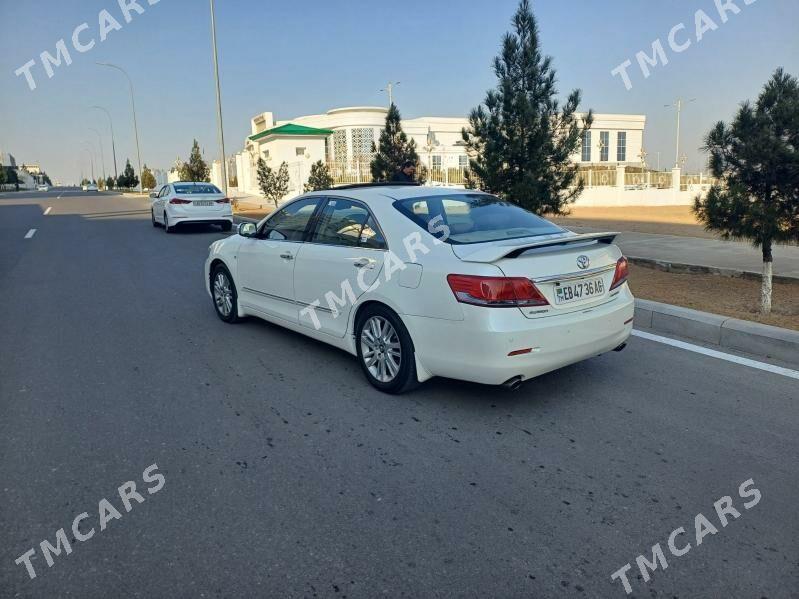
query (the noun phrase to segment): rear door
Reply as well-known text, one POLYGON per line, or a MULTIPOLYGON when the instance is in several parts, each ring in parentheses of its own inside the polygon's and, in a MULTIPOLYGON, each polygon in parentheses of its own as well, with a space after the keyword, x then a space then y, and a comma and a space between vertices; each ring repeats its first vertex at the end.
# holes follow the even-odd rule
POLYGON ((354 303, 377 279, 383 267, 387 244, 378 224, 366 205, 356 200, 340 198, 329 198, 326 203, 308 243, 303 244, 297 257, 294 275, 294 284, 299 313, 299 322, 303 325, 340 338, 345 336, 354 303))

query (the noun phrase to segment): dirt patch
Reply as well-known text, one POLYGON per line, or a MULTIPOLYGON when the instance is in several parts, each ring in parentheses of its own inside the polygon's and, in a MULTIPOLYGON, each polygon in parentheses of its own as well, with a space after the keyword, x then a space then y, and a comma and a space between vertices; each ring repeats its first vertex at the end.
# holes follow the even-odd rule
POLYGON ((578 207, 571 208, 571 214, 566 217, 552 218, 554 222, 566 227, 582 227, 631 232, 710 238, 719 238, 714 234, 706 231, 693 215, 690 206, 641 206, 619 207, 578 207))
POLYGON ((761 282, 718 275, 668 273, 630 264, 630 284, 633 294, 638 298, 671 304, 739 319, 757 322, 779 327, 799 330, 799 280, 795 283, 774 283, 772 300, 773 304, 773 313, 767 317, 762 317, 758 312, 761 282))

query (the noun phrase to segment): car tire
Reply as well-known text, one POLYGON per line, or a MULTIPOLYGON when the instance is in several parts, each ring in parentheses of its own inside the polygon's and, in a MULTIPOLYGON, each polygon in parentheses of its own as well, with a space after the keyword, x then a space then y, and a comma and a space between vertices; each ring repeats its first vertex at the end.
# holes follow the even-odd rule
POLYGON ((221 226, 222 231, 225 232, 229 232, 231 231, 233 227, 233 223, 228 221, 228 222, 223 223, 221 226))
POLYGON ((233 279, 229 271, 224 265, 218 264, 212 271, 210 279, 210 285, 214 307, 218 317, 223 321, 230 324, 234 324, 242 320, 238 315, 237 292, 233 279))
POLYGON ((151 214, 152 226, 156 228, 158 227, 158 224, 155 219, 153 210, 151 210, 151 214))
POLYGON ((367 379, 374 387, 383 392, 391 394, 400 394, 414 389, 419 383, 416 370, 414 345, 406 328, 396 313, 386 307, 376 303, 365 308, 358 316, 355 328, 355 340, 358 360, 367 379))
POLYGON ((170 226, 168 221, 168 217, 166 212, 164 212, 163 219, 163 226, 166 233, 172 233, 174 228, 170 226))

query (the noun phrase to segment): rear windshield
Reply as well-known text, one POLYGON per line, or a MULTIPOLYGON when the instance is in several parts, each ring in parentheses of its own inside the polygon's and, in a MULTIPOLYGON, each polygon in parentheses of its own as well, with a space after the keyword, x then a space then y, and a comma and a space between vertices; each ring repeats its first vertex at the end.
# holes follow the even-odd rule
POLYGON ((395 202, 394 206, 403 214, 438 237, 441 237, 442 225, 449 227, 449 236, 443 240, 453 244, 463 244, 495 241, 560 233, 563 229, 512 203, 487 194, 477 193, 457 193, 457 194, 408 199, 395 202))
POLYGON ((200 183, 198 184, 175 184, 174 186, 176 194, 221 194, 221 191, 215 186, 211 184, 200 183))

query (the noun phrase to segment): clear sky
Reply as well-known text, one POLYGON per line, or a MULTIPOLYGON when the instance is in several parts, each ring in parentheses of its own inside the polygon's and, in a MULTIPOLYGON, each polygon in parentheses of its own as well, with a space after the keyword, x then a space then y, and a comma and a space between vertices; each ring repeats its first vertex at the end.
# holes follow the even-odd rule
MULTIPOLYGON (((113 114, 120 168, 127 156, 136 165, 128 87, 121 73, 95 65, 99 61, 114 62, 127 69, 135 84, 143 161, 154 168, 168 168, 178 155, 186 159, 196 137, 209 160, 218 157, 208 3, 204 0, 161 0, 153 6, 139 0, 145 12, 126 24, 117 0, 0 0, 0 150, 13 153, 19 162, 39 162, 52 177, 74 182, 90 163, 84 143, 92 143, 99 155, 98 139, 91 126, 104 133, 106 171, 112 169, 106 117, 88 106, 102 104, 113 114), (45 50, 55 54, 56 42, 63 37, 71 52, 72 64, 55 68, 49 80, 38 56, 45 50), (98 14, 105 8, 122 26, 100 43, 98 14), (85 21, 89 26, 78 38, 85 45, 95 38, 96 46, 82 54, 74 50, 71 40, 74 29, 85 21), (31 92, 24 78, 13 73, 31 59, 37 88, 31 92)), ((490 66, 516 7, 516 0, 350 1, 216 0, 217 24, 227 152, 241 150, 252 115, 270 110, 281 120, 343 106, 384 104, 387 98, 378 91, 390 80, 401 81, 395 99, 404 117, 466 115, 496 82, 490 66)), ((717 120, 730 118, 740 101, 754 97, 778 65, 799 75, 798 0, 733 0, 741 10, 722 23, 713 0, 616 0, 533 1, 545 52, 553 57, 562 96, 577 86, 583 90, 583 107, 599 112, 638 113, 647 115, 645 142, 650 165, 673 166, 675 141, 674 111, 663 106, 678 97, 697 99, 683 111, 683 148, 691 171, 705 164, 699 149, 703 133, 717 120), (643 78, 634 55, 661 39, 670 64, 654 67, 648 80, 643 78), (703 9, 717 27, 696 40, 695 12, 703 9), (633 86, 629 92, 611 70, 628 58, 634 63, 629 70, 633 86), (681 21, 687 27, 677 33, 676 44, 692 43, 681 54, 669 49, 668 32, 681 21)))

